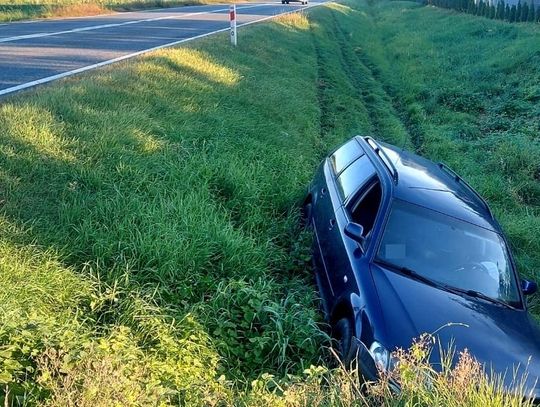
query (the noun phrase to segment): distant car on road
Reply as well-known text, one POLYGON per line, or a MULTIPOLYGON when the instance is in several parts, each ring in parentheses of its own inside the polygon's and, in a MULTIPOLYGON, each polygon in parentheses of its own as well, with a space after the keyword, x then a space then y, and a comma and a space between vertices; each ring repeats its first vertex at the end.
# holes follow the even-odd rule
MULTIPOLYGON (((342 360, 347 364, 356 361, 362 374, 369 380, 376 380, 379 371, 392 369, 392 351, 398 348, 406 349, 423 333, 436 333, 443 347, 453 343, 457 351, 466 349, 489 370, 506 375, 511 380, 514 367, 520 372, 527 366, 529 388, 536 397, 540 396, 540 388, 533 383, 540 377, 540 329, 528 312, 524 296, 532 294, 538 289, 535 282, 520 279, 502 230, 485 201, 460 177, 443 163, 438 164, 396 147, 376 141, 369 137, 356 136, 333 152, 322 162, 310 187, 304 205, 304 213, 307 223, 314 231, 314 258, 316 279, 325 311, 342 360)), ((438 352, 433 352, 433 358, 438 358, 438 352)))
POLYGON ((291 1, 296 2, 294 1, 299 2, 303 5, 307 5, 308 4, 308 0, 285 0, 281 0, 281 3, 284 4, 289 4, 290 2, 291 1))

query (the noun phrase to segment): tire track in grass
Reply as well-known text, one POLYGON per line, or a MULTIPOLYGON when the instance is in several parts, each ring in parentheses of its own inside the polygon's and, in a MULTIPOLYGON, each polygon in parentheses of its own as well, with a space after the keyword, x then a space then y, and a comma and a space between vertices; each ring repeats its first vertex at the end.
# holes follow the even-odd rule
POLYGON ((311 38, 314 46, 317 66, 317 76, 316 83, 317 99, 319 106, 319 126, 321 145, 319 157, 325 156, 330 146, 337 146, 354 134, 371 132, 371 127, 368 111, 365 107, 354 86, 350 81, 350 76, 343 69, 344 64, 341 60, 341 54, 335 31, 331 29, 332 23, 332 11, 330 5, 319 10, 319 17, 316 22, 310 21, 311 38))
POLYGON ((328 132, 331 127, 329 120, 330 104, 325 94, 324 90, 327 86, 323 66, 323 59, 321 53, 320 45, 316 39, 311 24, 310 27, 312 40, 315 46, 315 50, 317 65, 317 98, 320 111, 319 124, 321 138, 323 138, 328 132))
POLYGON ((381 88, 389 98, 396 116, 400 121, 409 136, 409 138, 414 147, 415 151, 421 154, 422 153, 425 135, 420 122, 420 117, 424 115, 423 109, 416 103, 409 105, 405 104, 393 86, 387 83, 378 69, 375 64, 364 55, 359 57, 363 64, 370 72, 372 76, 381 86, 381 88))
MULTIPOLYGON (((406 100, 407 95, 401 94, 396 86, 388 76, 391 74, 387 69, 383 69, 381 61, 377 64, 374 60, 377 57, 368 55, 366 52, 355 52, 358 59, 370 72, 370 75, 380 84, 382 89, 389 98, 398 117, 409 135, 414 148, 418 153, 422 153, 425 137, 425 131, 422 125, 426 117, 425 110, 420 104, 415 102, 409 104, 406 100)), ((383 43, 377 34, 375 39, 376 43, 376 48, 382 50, 384 60, 386 67, 390 67, 387 47, 383 43)), ((374 25, 377 25, 377 12, 372 2, 368 0, 369 10, 368 14, 374 25)), ((380 29, 374 29, 373 32, 380 33, 380 29)))
POLYGON ((369 117, 373 130, 373 136, 405 147, 410 144, 413 138, 409 131, 408 127, 395 107, 395 101, 391 94, 388 93, 384 84, 364 62, 358 55, 356 49, 351 45, 352 34, 347 34, 344 27, 339 24, 334 10, 332 11, 333 29, 337 40, 339 44, 340 54, 339 58, 342 64, 343 70, 348 75, 350 82, 356 90, 357 94, 362 100, 369 113, 369 117))

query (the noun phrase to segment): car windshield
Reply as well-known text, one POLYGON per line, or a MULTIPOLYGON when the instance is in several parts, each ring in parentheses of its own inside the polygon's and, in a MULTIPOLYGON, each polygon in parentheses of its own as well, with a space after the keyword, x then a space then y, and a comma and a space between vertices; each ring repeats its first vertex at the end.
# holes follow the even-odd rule
POLYGON ((394 204, 377 254, 378 260, 400 268, 412 270, 418 275, 425 277, 439 284, 463 290, 475 291, 496 300, 500 300, 512 305, 520 305, 520 298, 505 243, 501 236, 494 232, 423 207, 397 200, 394 204))

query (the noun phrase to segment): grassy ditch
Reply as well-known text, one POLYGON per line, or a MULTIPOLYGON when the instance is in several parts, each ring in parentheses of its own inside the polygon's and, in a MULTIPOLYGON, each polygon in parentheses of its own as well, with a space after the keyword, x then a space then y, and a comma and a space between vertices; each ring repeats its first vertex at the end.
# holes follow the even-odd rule
MULTIPOLYGON (((372 399, 362 398, 355 375, 325 367, 332 364, 309 268, 309 237, 300 229, 298 204, 323 154, 355 133, 366 133, 419 151, 434 159, 444 159, 487 196, 509 234, 522 274, 534 277, 539 266, 538 167, 539 63, 538 27, 513 26, 402 2, 373 4, 347 2, 314 9, 309 15, 293 15, 240 31, 239 48, 231 49, 225 36, 217 36, 147 56, 3 100, 0 109, 0 313, 0 380, 6 403, 60 406, 135 405, 401 405, 408 400, 423 400, 424 405, 454 405, 459 396, 461 405, 509 405, 492 386, 476 400, 475 385, 483 380, 473 367, 454 391, 432 391, 432 379, 397 397, 384 387, 373 390, 372 399)), ((440 388, 446 389, 454 376, 447 376, 440 388)))

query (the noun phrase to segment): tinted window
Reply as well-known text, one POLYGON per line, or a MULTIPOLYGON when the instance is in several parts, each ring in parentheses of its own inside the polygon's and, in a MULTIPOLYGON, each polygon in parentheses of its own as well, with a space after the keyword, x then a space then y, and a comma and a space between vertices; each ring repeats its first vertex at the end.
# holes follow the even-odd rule
POLYGON ((490 297, 512 303, 519 303, 519 295, 513 271, 504 241, 500 235, 492 231, 422 207, 400 201, 396 201, 391 212, 378 253, 378 258, 399 267, 406 267, 436 282, 461 289, 478 291, 490 297))
POLYGON ((341 147, 335 152, 331 155, 330 160, 333 169, 335 174, 338 174, 351 163, 357 158, 363 154, 362 149, 358 143, 354 138, 341 147))
POLYGON ((338 178, 337 181, 338 188, 341 194, 342 199, 346 199, 353 193, 363 186, 370 179, 375 175, 375 170, 367 156, 363 155, 344 170, 338 178))
POLYGON ((363 190, 360 199, 354 205, 351 212, 351 217, 352 221, 363 226, 364 232, 364 236, 368 236, 372 229, 376 218, 381 201, 381 188, 378 181, 369 186, 364 192, 363 190))

